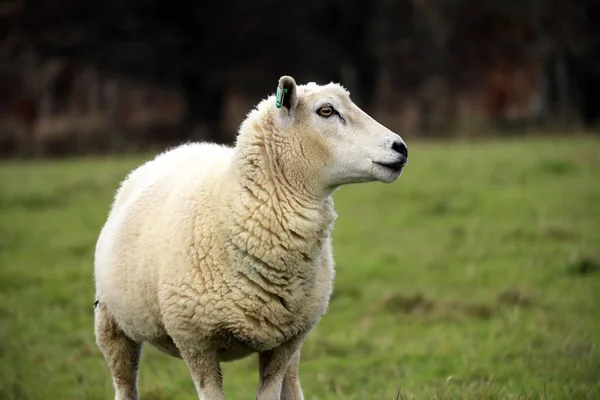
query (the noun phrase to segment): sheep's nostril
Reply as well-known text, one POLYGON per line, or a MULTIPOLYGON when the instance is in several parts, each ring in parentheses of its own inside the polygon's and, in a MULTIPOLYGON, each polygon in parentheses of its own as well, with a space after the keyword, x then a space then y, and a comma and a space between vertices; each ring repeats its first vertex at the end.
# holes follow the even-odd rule
POLYGON ((392 149, 407 158, 408 156, 408 151, 407 147, 405 143, 401 141, 395 141, 392 146, 392 149))

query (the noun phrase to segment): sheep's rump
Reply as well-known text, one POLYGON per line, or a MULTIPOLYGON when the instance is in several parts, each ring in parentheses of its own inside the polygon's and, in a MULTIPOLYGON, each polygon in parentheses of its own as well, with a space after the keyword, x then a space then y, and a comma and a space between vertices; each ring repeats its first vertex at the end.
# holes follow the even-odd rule
POLYGON ((205 208, 209 208, 213 198, 213 186, 227 169, 231 161, 232 149, 227 147, 214 144, 195 143, 183 145, 165 152, 132 171, 122 183, 97 243, 94 264, 97 299, 106 305, 122 330, 134 340, 145 341, 167 340, 158 303, 158 273, 170 269, 169 249, 191 245, 190 216, 197 213, 196 209, 199 198, 205 208))

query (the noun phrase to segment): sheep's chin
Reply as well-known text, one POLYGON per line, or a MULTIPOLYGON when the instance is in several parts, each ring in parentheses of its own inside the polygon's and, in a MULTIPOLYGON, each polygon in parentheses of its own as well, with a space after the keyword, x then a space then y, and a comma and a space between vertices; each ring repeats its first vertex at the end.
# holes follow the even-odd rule
POLYGON ((376 163, 373 163, 373 167, 372 172, 373 175, 376 180, 385 183, 391 183, 397 180, 401 176, 403 171, 403 167, 398 169, 394 169, 386 167, 376 163))

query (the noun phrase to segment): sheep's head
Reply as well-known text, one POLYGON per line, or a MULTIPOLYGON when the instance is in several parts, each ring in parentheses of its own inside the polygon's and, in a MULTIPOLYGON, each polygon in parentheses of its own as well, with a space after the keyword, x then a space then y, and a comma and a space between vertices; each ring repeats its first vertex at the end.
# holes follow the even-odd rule
MULTIPOLYGON (((338 187, 345 184, 375 181, 390 183, 399 178, 408 160, 408 150, 402 138, 377 122, 350 100, 349 93, 339 85, 331 83, 323 86, 313 83, 298 85, 290 76, 282 76, 275 95, 263 100, 248 116, 242 124, 237 140, 237 157, 242 163, 257 166, 256 157, 267 160, 273 177, 280 176, 287 187, 303 188, 318 196, 328 196, 338 187)), ((252 175, 252 168, 241 168, 252 175)))
POLYGON ((332 83, 322 86, 313 83, 297 86, 293 78, 286 76, 280 78, 275 100, 269 104, 274 110, 274 122, 285 137, 286 141, 302 151, 295 156, 311 160, 304 167, 319 175, 326 187, 337 187, 344 184, 373 181, 392 182, 399 178, 408 160, 408 153, 406 145, 402 138, 376 121, 352 102, 348 92, 340 86, 332 83))

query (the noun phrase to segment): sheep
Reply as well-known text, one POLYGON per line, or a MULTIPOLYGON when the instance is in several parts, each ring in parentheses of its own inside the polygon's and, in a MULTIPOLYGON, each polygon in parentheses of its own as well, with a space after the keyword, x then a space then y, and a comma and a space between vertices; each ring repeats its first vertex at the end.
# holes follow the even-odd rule
POLYGON ((377 122, 350 100, 349 92, 337 83, 297 85, 293 77, 281 76, 276 93, 261 101, 242 121, 234 147, 210 143, 189 143, 170 149, 132 171, 120 185, 96 245, 94 261, 96 343, 110 369, 116 400, 138 399, 137 377, 142 345, 146 342, 186 363, 200 399, 224 400, 220 362, 233 361, 258 352, 259 370, 258 400, 304 399, 298 373, 301 345, 326 312, 333 287, 334 269, 331 234, 336 216, 331 195, 343 184, 378 181, 390 184, 399 178, 408 160, 407 146, 402 138, 377 122))

